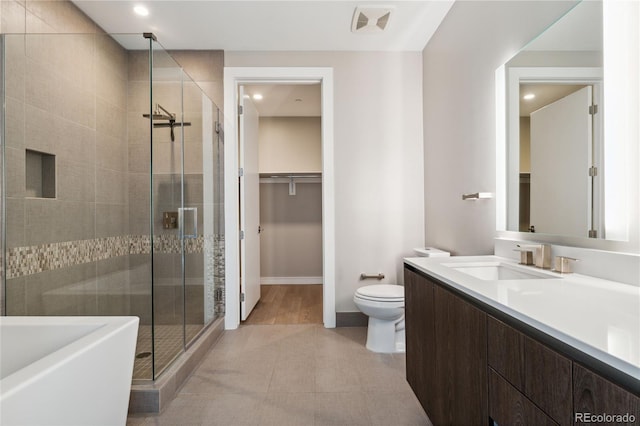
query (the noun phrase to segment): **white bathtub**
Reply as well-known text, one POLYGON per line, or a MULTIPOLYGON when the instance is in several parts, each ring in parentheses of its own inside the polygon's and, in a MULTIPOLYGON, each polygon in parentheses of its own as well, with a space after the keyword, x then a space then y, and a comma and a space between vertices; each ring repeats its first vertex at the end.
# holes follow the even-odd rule
POLYGON ((139 318, 135 317, 0 317, 0 424, 4 426, 23 425, 125 425, 126 423, 139 318))

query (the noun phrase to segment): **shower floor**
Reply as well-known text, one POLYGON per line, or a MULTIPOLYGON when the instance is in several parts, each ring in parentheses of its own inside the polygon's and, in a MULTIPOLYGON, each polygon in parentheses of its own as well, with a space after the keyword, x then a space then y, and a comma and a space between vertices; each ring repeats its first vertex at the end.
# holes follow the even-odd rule
MULTIPOLYGON (((157 374, 170 364, 173 359, 182 352, 183 344, 183 325, 157 325, 155 335, 156 344, 155 348, 156 374, 157 374)), ((152 374, 152 363, 153 357, 150 355, 153 349, 152 342, 152 327, 149 325, 140 325, 138 333, 136 351, 136 358, 134 364, 133 379, 149 380, 153 379, 152 374), (144 356, 147 352, 149 356, 144 356)), ((202 330, 203 325, 199 324, 188 324, 185 326, 186 336, 187 343, 202 330)))

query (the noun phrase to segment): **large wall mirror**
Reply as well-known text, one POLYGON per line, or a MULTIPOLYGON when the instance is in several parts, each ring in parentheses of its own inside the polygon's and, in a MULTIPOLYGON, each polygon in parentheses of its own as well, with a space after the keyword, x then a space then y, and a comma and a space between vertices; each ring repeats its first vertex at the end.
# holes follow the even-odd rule
POLYGON ((640 108, 638 26, 640 19, 640 8, 636 2, 583 0, 496 71, 497 117, 497 230, 518 233, 520 238, 543 240, 573 245, 639 251, 638 167, 640 163, 638 156, 640 108), (614 240, 618 245, 606 244, 614 240))

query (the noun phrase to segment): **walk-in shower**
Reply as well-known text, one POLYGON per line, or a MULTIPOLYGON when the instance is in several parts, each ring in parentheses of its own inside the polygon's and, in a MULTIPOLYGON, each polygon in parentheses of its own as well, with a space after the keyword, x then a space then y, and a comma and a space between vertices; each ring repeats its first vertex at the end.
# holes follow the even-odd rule
POLYGON ((152 36, 146 35, 68 34, 3 34, 2 39, 2 174, 2 286, 4 315, 135 315, 141 318, 133 379, 156 380, 224 311, 222 158, 223 147, 220 110, 152 36))

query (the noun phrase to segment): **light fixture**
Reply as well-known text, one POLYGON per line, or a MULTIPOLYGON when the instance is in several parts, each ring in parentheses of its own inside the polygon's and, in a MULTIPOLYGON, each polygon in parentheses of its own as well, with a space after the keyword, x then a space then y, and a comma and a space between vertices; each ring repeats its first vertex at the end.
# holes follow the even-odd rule
POLYGON ((140 16, 147 16, 149 15, 149 11, 145 6, 141 5, 136 5, 133 9, 136 14, 140 16))
POLYGON ((531 100, 535 98, 535 94, 531 93, 527 93, 529 94, 525 94, 523 97, 524 100, 531 100))
POLYGON ((253 99, 258 101, 263 99, 263 96, 261 94, 257 93, 253 95, 253 99))

